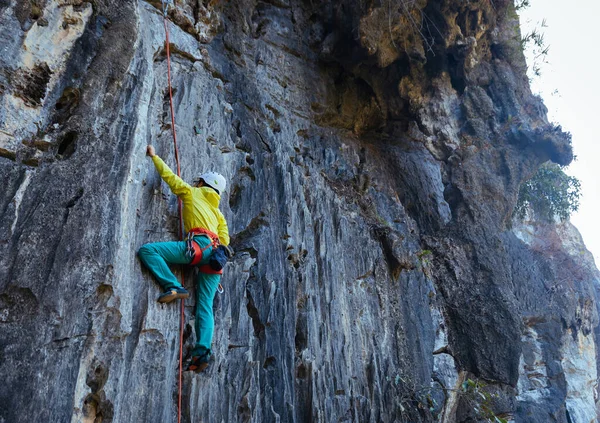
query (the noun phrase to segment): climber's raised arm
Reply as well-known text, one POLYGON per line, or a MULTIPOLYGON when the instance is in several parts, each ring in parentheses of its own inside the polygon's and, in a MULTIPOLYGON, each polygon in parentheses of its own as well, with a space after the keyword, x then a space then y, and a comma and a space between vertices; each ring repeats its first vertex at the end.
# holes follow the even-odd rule
POLYGON ((151 144, 147 146, 146 154, 151 157, 154 164, 161 178, 167 183, 174 194, 180 197, 190 194, 191 190, 191 186, 185 182, 170 169, 156 153, 154 148, 151 144))

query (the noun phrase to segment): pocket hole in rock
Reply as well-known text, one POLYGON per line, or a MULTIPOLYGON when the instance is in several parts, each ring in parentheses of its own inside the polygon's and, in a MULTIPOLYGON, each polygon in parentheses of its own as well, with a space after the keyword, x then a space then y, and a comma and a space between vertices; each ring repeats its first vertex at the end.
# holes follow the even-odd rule
POLYGON ((59 144, 58 151, 58 155, 60 155, 64 158, 69 158, 75 151, 77 137, 77 133, 74 131, 70 131, 64 135, 59 144))

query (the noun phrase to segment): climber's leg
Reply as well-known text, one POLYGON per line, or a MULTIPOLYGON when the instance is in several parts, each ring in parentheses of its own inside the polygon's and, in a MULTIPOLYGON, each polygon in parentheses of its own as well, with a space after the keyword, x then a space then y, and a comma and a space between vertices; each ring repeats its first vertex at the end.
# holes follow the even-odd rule
POLYGON ((219 274, 211 274, 199 273, 196 282, 196 294, 197 292, 195 323, 196 334, 197 340, 192 355, 195 356, 205 356, 207 362, 212 352, 211 347, 214 330, 213 302, 221 277, 219 274))
POLYGON ((140 259, 148 269, 156 278, 161 287, 166 291, 173 289, 184 289, 181 285, 170 269, 168 264, 187 264, 191 260, 186 255, 186 248, 187 246, 185 241, 171 241, 167 242, 149 243, 144 245, 139 249, 138 254, 140 259))

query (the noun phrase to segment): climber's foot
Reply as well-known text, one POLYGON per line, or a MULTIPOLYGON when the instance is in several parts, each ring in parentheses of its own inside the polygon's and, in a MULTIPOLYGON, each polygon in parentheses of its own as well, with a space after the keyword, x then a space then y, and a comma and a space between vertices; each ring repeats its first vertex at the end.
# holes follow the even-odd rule
POLYGON ((197 373, 203 372, 208 366, 209 365, 207 356, 193 356, 187 368, 187 370, 196 372, 197 373))
POLYGON ((169 289, 162 294, 158 297, 157 301, 161 303, 167 303, 179 298, 184 299, 189 297, 189 293, 186 289, 182 287, 183 288, 173 288, 169 289))

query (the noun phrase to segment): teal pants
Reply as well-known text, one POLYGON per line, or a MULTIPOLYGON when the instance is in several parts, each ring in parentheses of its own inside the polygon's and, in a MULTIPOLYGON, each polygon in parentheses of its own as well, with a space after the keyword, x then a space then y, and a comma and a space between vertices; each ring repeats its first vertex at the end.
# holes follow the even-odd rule
MULTIPOLYGON (((217 274, 207 274, 199 272, 196 281, 196 302, 195 325, 197 341, 192 352, 192 356, 204 356, 208 359, 212 352, 211 347, 214 330, 213 302, 220 280, 221 276, 217 274)), ((137 253, 142 262, 156 278, 158 282, 165 291, 174 288, 181 288, 181 285, 170 269, 168 264, 189 264, 190 260, 185 254, 187 246, 185 241, 172 241, 166 242, 150 243, 143 245, 137 253)), ((210 239, 206 236, 202 235, 194 237, 194 241, 203 249, 210 244, 210 239)), ((208 263, 213 251, 213 247, 208 247, 204 252, 199 265, 204 265, 208 263)))

